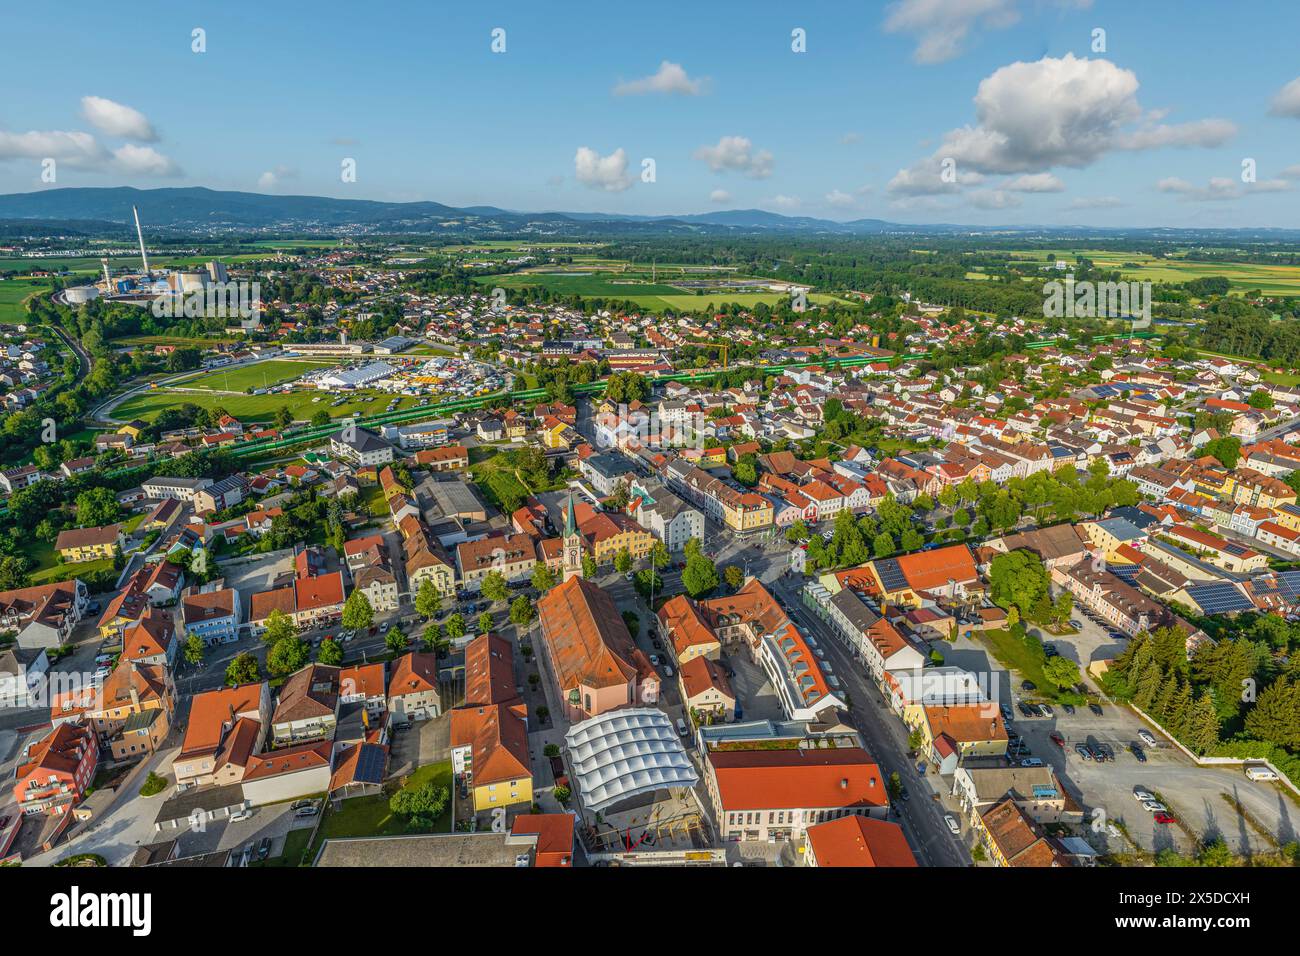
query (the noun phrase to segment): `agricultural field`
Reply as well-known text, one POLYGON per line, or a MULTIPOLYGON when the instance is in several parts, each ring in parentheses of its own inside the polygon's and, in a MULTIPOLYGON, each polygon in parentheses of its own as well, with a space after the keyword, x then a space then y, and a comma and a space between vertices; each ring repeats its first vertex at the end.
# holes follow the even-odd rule
POLYGON ((174 345, 180 347, 189 347, 210 348, 214 346, 233 343, 236 339, 229 336, 186 337, 174 335, 137 335, 111 339, 110 344, 117 347, 166 345, 174 345))
MULTIPOLYGON (((1119 270, 1125 278, 1141 281, 1180 283, 1211 276, 1223 276, 1229 280, 1231 291, 1239 293, 1257 289, 1264 294, 1279 295, 1300 295, 1300 266, 1208 261, 1185 258, 1161 258, 1145 253, 1112 250, 1064 249, 1053 256, 1072 264, 1078 255, 1090 259, 1099 267, 1119 270)), ((1037 261, 1046 266, 1048 253, 1043 250, 1022 250, 1009 253, 1014 259, 1037 261)))
MULTIPOLYGON (((649 271, 637 267, 624 271, 594 270, 589 272, 552 270, 477 277, 475 281, 488 287, 517 288, 539 286, 558 294, 621 299, 633 302, 640 307, 655 312, 671 311, 686 312, 709 311, 729 302, 752 308, 761 302, 773 307, 790 299, 786 293, 712 290, 697 295, 685 288, 665 282, 661 277, 653 283, 649 278, 649 271)), ((821 293, 810 293, 809 300, 815 303, 837 302, 837 297, 821 293)), ((680 267, 675 267, 678 275, 695 282, 707 278, 707 274, 682 272, 680 267)), ((673 271, 674 267, 668 266, 655 272, 673 271)))
POLYGON ((28 297, 48 290, 51 286, 43 279, 7 279, 0 282, 0 323, 17 324, 23 323, 26 314, 24 302, 28 297))

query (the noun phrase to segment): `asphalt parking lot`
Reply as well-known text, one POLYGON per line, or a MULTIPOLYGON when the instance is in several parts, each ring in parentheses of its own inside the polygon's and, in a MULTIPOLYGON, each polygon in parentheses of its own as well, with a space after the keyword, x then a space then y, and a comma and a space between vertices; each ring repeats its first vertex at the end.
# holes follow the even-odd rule
MULTIPOLYGON (((1201 841, 1219 835, 1233 852, 1246 853, 1273 850, 1272 842, 1254 830, 1222 795, 1231 794, 1282 844, 1296 839, 1297 806, 1276 784, 1247 780, 1239 768, 1219 769, 1199 767, 1128 708, 1104 704, 1101 717, 1082 707, 1071 716, 1060 706, 1054 706, 1054 717, 1026 719, 1016 710, 1009 729, 1022 735, 1031 754, 1047 762, 1085 810, 1085 821, 1098 821, 1103 831, 1106 822, 1119 821, 1142 849, 1156 852, 1171 847, 1187 852, 1195 848, 1192 841, 1180 826, 1157 823, 1132 795, 1137 785, 1162 796, 1166 805, 1201 841), (1102 763, 1083 759, 1074 749, 1078 742, 1109 745, 1116 759, 1102 763), (1157 736, 1157 747, 1142 745, 1137 732, 1145 729, 1157 736), (1148 759, 1141 764, 1128 748, 1137 741, 1148 759), (1057 746, 1049 737, 1053 731, 1065 737, 1065 748, 1057 746)), ((1107 850, 1126 850, 1126 840, 1111 836, 1104 840, 1107 850)))

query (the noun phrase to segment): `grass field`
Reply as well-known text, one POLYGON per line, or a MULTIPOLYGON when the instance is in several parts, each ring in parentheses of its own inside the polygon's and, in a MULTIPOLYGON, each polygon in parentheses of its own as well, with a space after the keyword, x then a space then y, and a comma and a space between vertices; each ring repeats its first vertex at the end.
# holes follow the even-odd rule
MULTIPOLYGON (((713 291, 700 296, 661 281, 654 283, 639 277, 644 274, 639 269, 630 273, 599 271, 589 275, 539 272, 477 277, 475 281, 490 287, 515 288, 539 286, 559 294, 625 299, 646 310, 657 312, 669 311, 694 312, 711 311, 731 302, 751 309, 761 302, 773 306, 790 300, 786 293, 713 291)), ((838 300, 835 296, 813 292, 809 297, 810 302, 823 304, 838 300)))
POLYGON ((50 289, 49 283, 41 279, 8 279, 0 282, 0 323, 15 324, 23 324, 26 316, 25 300, 33 295, 50 289))
MULTIPOLYGON (((1264 294, 1281 295, 1300 295, 1300 266, 1208 261, 1188 257, 1161 258, 1145 253, 1125 251, 1086 249, 1064 249, 1055 253, 1055 257, 1074 264, 1077 256, 1088 258, 1100 267, 1119 270, 1124 277, 1141 281, 1180 283, 1211 276, 1223 276, 1230 281, 1230 291, 1237 292, 1258 289, 1264 294)), ((1018 250, 1010 253, 1013 258, 1046 263, 1047 252, 1043 250, 1018 250)))
MULTIPOLYGON (((119 405, 113 413, 114 418, 123 421, 137 418, 150 422, 165 409, 188 403, 204 408, 222 408, 243 421, 269 422, 281 406, 287 406, 296 419, 306 420, 323 408, 335 418, 342 418, 356 412, 364 416, 377 414, 386 410, 392 396, 378 395, 351 400, 336 408, 330 408, 327 401, 312 402, 320 393, 301 391, 268 395, 229 395, 216 392, 210 393, 199 390, 186 392, 160 389, 136 395, 119 405)), ((417 404, 420 399, 409 396, 400 396, 398 408, 403 409, 417 404)))
POLYGON ((997 661, 1009 670, 1017 671, 1020 679, 1027 679, 1037 686, 1036 695, 1044 697, 1054 702, 1058 700, 1055 686, 1046 677, 1043 670, 1046 658, 1040 646, 1033 646, 1028 642, 1018 638, 1005 628, 983 632, 982 638, 997 661))
POLYGON ((522 500, 531 493, 517 478, 514 471, 504 466, 504 456, 492 456, 471 465, 470 472, 474 481, 493 505, 502 511, 508 513, 507 503, 522 500))
POLYGON ((192 346, 202 348, 209 348, 217 345, 233 343, 237 339, 227 336, 184 337, 169 335, 138 335, 111 339, 110 344, 116 347, 136 346, 173 345, 184 347, 192 346))
POLYGON ((295 379, 315 369, 332 367, 335 363, 324 361, 277 359, 271 359, 228 370, 215 369, 182 383, 187 388, 198 388, 214 390, 242 392, 250 388, 264 388, 295 379))

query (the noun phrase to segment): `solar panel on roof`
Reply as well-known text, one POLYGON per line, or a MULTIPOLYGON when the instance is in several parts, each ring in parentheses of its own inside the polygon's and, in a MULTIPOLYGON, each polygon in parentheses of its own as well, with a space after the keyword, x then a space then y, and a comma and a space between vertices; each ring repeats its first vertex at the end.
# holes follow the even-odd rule
POLYGON ((1142 569, 1140 565, 1109 565, 1106 570, 1110 571, 1114 575, 1127 583, 1132 584, 1142 569))
POLYGON ((1217 614, 1255 609, 1253 603, 1235 587, 1225 582, 1216 582, 1205 584, 1189 586, 1186 592, 1206 614, 1217 614))
POLYGON ((897 559, 889 558, 877 562, 875 566, 877 573, 886 592, 894 592, 907 587, 907 581, 897 559))
POLYGON ((358 781, 365 782, 380 783, 383 779, 383 759, 384 755, 382 749, 378 747, 363 745, 359 758, 355 777, 358 781))

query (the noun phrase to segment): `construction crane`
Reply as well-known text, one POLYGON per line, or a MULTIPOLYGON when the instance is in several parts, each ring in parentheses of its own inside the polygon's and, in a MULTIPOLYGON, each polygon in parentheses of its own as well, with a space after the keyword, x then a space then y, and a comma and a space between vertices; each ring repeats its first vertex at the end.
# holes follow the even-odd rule
POLYGON ((722 365, 724 370, 729 367, 728 357, 729 349, 729 343, 723 343, 695 342, 694 345, 702 347, 712 347, 719 348, 721 352, 722 365))

